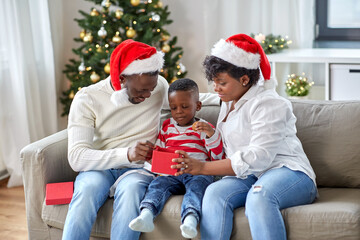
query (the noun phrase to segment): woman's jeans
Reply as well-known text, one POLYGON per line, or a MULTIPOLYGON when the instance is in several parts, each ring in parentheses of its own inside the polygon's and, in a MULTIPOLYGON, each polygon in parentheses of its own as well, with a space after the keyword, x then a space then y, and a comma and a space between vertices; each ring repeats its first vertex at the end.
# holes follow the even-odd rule
POLYGON ((183 222, 185 217, 190 213, 194 214, 199 223, 200 219, 201 211, 201 206, 204 193, 207 186, 213 182, 213 178, 214 177, 210 176, 184 174, 179 176, 160 176, 153 180, 149 186, 144 199, 141 203, 140 209, 146 208, 150 210, 155 217, 161 212, 166 202, 171 195, 180 195, 184 194, 183 201, 181 207, 181 221, 183 222))
MULTIPOLYGON (((78 240, 83 239, 88 240, 99 209, 109 197, 109 189, 119 176, 130 170, 135 170, 127 168, 123 169, 113 169, 101 171, 92 171, 80 172, 76 178, 74 185, 74 191, 72 201, 71 201, 65 223, 63 234, 63 239, 67 240, 74 239, 78 240)), ((149 183, 153 180, 153 176, 142 174, 137 172, 133 172, 123 178, 119 183, 115 191, 114 198, 111 232, 111 239, 138 239, 141 232, 132 231, 128 226, 131 220, 139 215, 139 205, 144 196, 149 183)), ((139 168, 138 171, 146 171, 139 168)))
MULTIPOLYGON (((253 240, 279 240, 286 239, 286 231, 283 219, 280 210, 285 208, 312 203, 317 195, 317 190, 313 181, 305 173, 298 171, 293 171, 285 167, 269 170, 258 179, 251 174, 247 179, 242 179, 234 177, 227 177, 210 185, 206 190, 203 201, 202 215, 202 219, 200 227, 201 231, 201 239, 206 240, 218 239, 216 240, 230 239, 233 225, 233 213, 236 208, 245 207, 245 213, 248 219, 253 240)), ((241 229, 236 230, 241 232, 241 229)))

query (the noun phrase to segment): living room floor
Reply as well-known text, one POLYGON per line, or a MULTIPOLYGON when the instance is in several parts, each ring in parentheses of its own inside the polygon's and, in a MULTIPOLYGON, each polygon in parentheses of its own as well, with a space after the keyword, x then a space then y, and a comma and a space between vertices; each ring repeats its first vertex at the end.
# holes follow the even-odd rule
POLYGON ((8 179, 0 180, 0 238, 10 240, 21 240, 28 239, 27 229, 27 225, 25 207, 25 202, 23 186, 11 188, 6 187, 8 179))

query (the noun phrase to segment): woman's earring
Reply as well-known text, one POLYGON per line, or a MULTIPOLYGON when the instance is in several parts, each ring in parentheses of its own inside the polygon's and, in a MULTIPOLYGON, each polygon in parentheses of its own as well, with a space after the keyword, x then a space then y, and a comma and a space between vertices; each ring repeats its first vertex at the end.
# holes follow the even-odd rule
POLYGON ((247 84, 243 84, 244 88, 247 84))

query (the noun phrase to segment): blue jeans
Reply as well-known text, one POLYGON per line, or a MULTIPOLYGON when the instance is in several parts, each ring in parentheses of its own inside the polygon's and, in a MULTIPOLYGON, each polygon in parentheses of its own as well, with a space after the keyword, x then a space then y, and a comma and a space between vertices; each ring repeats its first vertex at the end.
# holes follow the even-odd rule
POLYGON ((227 177, 210 185, 206 190, 203 201, 202 218, 200 225, 201 235, 201 239, 208 240, 218 239, 216 240, 230 239, 233 225, 233 211, 237 208, 245 206, 246 212, 250 227, 252 239, 257 240, 279 240, 286 239, 286 231, 283 219, 280 210, 285 208, 312 203, 317 195, 317 190, 313 181, 305 173, 298 171, 293 171, 285 167, 269 170, 258 179, 251 174, 247 179, 242 179, 234 177, 227 177))
POLYGON ((184 174, 179 176, 160 176, 153 180, 149 186, 147 191, 145 197, 141 203, 140 209, 146 208, 150 210, 155 217, 161 212, 166 202, 171 195, 180 195, 184 194, 183 201, 181 207, 181 221, 183 222, 185 217, 190 213, 194 214, 199 223, 200 219, 202 199, 206 188, 213 182, 213 176, 207 176, 199 175, 195 176, 188 174, 184 174))
MULTIPOLYGON (((70 204, 63 231, 63 240, 77 239, 76 240, 84 239, 88 240, 99 209, 105 202, 108 198, 110 188, 117 178, 126 172, 133 169, 126 168, 124 169, 113 169, 101 171, 92 171, 80 172, 76 178, 74 185, 74 191, 72 200, 70 204)), ((138 239, 140 236, 140 232, 132 231, 128 226, 131 220, 139 215, 139 206, 149 184, 153 179, 153 177, 139 173, 131 173, 123 178, 117 186, 114 197, 111 231, 111 239, 138 239)))

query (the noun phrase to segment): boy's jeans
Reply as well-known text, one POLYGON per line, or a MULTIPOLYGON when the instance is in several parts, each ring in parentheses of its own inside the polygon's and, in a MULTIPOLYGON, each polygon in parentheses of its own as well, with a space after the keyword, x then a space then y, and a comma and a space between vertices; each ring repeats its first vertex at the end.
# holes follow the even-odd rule
POLYGON ((227 177, 210 185, 206 191, 203 199, 202 220, 200 225, 201 233, 201 239, 208 240, 218 239, 216 240, 230 239, 233 225, 233 213, 236 208, 245 207, 245 212, 248 219, 251 231, 252 239, 257 240, 281 240, 286 239, 286 231, 283 219, 280 210, 285 208, 312 203, 317 195, 317 190, 313 181, 303 172, 291 170, 285 167, 269 170, 258 179, 252 175, 245 179, 233 177, 227 177))
POLYGON ((184 174, 179 176, 160 176, 153 180, 149 186, 144 199, 141 203, 140 209, 146 208, 150 210, 155 217, 161 212, 168 198, 172 195, 179 195, 184 194, 184 196, 181 208, 181 221, 183 222, 185 217, 190 213, 194 214, 199 223, 200 219, 202 201, 205 190, 207 186, 213 182, 213 176, 209 176, 199 175, 195 176, 188 174, 184 174))
MULTIPOLYGON (((110 188, 117 178, 126 172, 133 169, 126 168, 124 169, 113 169, 101 171, 92 171, 80 172, 76 178, 74 185, 74 191, 72 200, 70 204, 64 227, 63 236, 63 240, 78 239, 84 239, 88 240, 99 209, 105 202, 108 198, 110 188)), ((153 176, 143 174, 135 172, 124 177, 117 186, 114 197, 111 231, 111 239, 138 239, 141 232, 132 231, 128 226, 131 220, 139 215, 139 205, 144 196, 149 183, 153 180, 153 176)), ((145 171, 142 168, 137 171, 145 171)))

